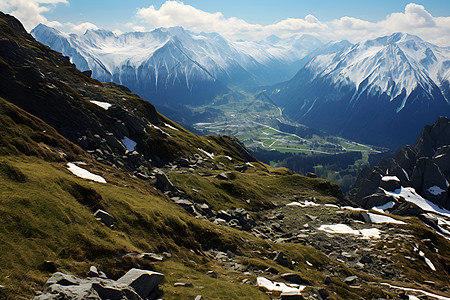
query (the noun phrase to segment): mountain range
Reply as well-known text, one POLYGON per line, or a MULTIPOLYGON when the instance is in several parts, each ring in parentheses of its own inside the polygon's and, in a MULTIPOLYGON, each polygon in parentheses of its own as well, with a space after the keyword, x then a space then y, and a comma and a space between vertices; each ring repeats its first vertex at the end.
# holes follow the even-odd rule
POLYGON ((367 143, 389 147, 396 147, 408 143, 412 143, 424 125, 433 122, 440 115, 449 116, 450 112, 449 100, 450 96, 449 84, 450 76, 450 48, 436 46, 412 35, 400 33, 352 44, 346 41, 332 42, 319 48, 309 55, 308 62, 293 78, 270 89, 270 95, 292 119, 313 127, 323 129, 342 136, 367 143))
POLYGON ((202 104, 212 100, 215 95, 227 92, 229 86, 245 87, 272 84, 290 79, 302 64, 302 59, 312 50, 323 43, 311 36, 303 36, 282 40, 273 36, 262 42, 229 41, 217 33, 202 33, 198 34, 185 30, 181 27, 159 28, 149 32, 131 32, 118 35, 106 30, 88 30, 81 36, 73 34, 68 35, 46 25, 40 24, 30 32, 37 40, 70 57, 71 61, 81 70, 92 70, 92 77, 104 82, 113 82, 127 86, 133 91, 156 104, 175 104, 187 104, 191 105, 202 104))

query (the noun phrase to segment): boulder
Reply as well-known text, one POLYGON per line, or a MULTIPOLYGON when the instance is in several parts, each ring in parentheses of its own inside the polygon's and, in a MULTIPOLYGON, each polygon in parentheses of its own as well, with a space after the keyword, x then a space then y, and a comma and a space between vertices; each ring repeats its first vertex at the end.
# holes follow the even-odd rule
POLYGON ((348 285, 352 285, 356 283, 358 279, 358 277, 356 276, 350 276, 346 277, 343 281, 348 285))
POLYGON ((172 183, 165 173, 158 169, 156 169, 155 178, 156 176, 156 187, 162 191, 165 192, 169 191, 170 192, 175 192, 178 190, 177 189, 172 183))
POLYGON ((95 266, 91 266, 89 271, 88 273, 88 277, 99 277, 99 273, 96 267, 95 266))
POLYGON ((112 228, 114 224, 114 218, 107 212, 103 210, 99 209, 94 213, 94 217, 98 220, 105 224, 107 227, 112 228))
POLYGON ((224 173, 221 173, 215 176, 215 178, 222 180, 228 180, 228 178, 227 173, 223 172, 224 173))
POLYGON ((129 270, 126 274, 117 280, 117 283, 132 287, 137 294, 144 299, 150 296, 156 289, 159 283, 163 280, 164 276, 163 274, 156 272, 145 270, 133 268, 134 269, 129 270))
POLYGON ((190 162, 190 161, 185 158, 181 158, 178 162, 179 166, 184 167, 189 167, 191 163, 190 162))
POLYGON ((291 262, 290 260, 283 252, 279 251, 275 251, 274 254, 274 259, 272 259, 280 265, 285 267, 289 267, 291 266, 291 262))
POLYGON ((298 292, 284 292, 280 294, 281 300, 302 300, 305 298, 298 292))
POLYGON ((282 279, 291 283, 302 285, 311 285, 311 283, 307 280, 303 279, 299 274, 293 273, 285 273, 280 275, 282 279))
POLYGON ((246 171, 248 168, 248 166, 244 164, 245 165, 235 166, 234 168, 235 170, 242 173, 246 171))
POLYGON ((361 200, 359 204, 364 208, 366 209, 370 209, 376 206, 381 206, 391 201, 397 202, 396 201, 394 197, 387 195, 383 193, 376 193, 365 197, 361 200))

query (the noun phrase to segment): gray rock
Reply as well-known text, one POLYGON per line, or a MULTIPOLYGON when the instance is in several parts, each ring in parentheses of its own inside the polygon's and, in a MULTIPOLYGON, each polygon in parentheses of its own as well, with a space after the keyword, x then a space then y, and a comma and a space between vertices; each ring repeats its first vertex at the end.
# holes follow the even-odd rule
POLYGON ((400 182, 394 179, 389 179, 391 180, 381 180, 379 186, 380 187, 388 191, 395 191, 395 190, 400 188, 401 186, 400 182))
POLYGON ((134 268, 129 270, 126 274, 117 280, 117 283, 132 287, 137 294, 144 299, 151 295, 153 291, 157 288, 158 284, 163 280, 164 276, 162 273, 139 269, 134 268))
POLYGON ((227 222, 229 222, 233 217, 230 213, 224 210, 220 210, 222 211, 219 211, 216 217, 220 219, 222 219, 226 221, 227 222))
POLYGON ((224 180, 228 180, 228 178, 227 173, 223 172, 224 173, 221 173, 215 176, 217 179, 224 180))
POLYGON ((61 272, 56 272, 48 279, 44 287, 44 288, 54 284, 56 284, 64 286, 77 285, 81 284, 81 280, 78 278, 72 275, 65 274, 61 272))
POLYGON ((88 277, 99 277, 99 273, 96 267, 95 266, 91 266, 88 273, 88 277))
POLYGON ((175 192, 178 190, 177 189, 172 183, 165 173, 158 169, 156 169, 155 178, 156 176, 156 187, 162 191, 164 192, 168 191, 171 192, 175 192))
POLYGON ((248 168, 248 166, 244 164, 245 165, 235 166, 234 168, 235 170, 242 173, 246 171, 248 168))
POLYGON ((202 298, 202 296, 201 295, 197 295, 194 300, 201 300, 202 298))
POLYGON ((324 289, 320 289, 318 292, 320 296, 323 300, 329 299, 330 298, 330 294, 329 294, 328 290, 324 289))
POLYGON ((344 281, 346 284, 351 285, 355 284, 357 282, 358 278, 357 276, 349 276, 345 278, 344 281))
POLYGON ((103 210, 99 209, 94 213, 94 217, 98 220, 105 224, 108 227, 112 228, 114 224, 114 218, 107 212, 103 210))
POLYGON ((367 212, 363 211, 360 211, 360 215, 363 219, 365 223, 369 224, 373 224, 372 223, 371 219, 367 212))
POLYGON ((280 275, 282 279, 283 279, 291 283, 302 285, 311 285, 309 281, 302 278, 299 274, 293 273, 285 273, 280 275))
POLYGON ((289 267, 291 266, 291 262, 290 260, 283 252, 279 251, 275 251, 274 253, 275 255, 273 260, 279 264, 280 265, 285 267, 289 267))
POLYGON ((280 296, 282 300, 302 300, 304 299, 302 295, 297 292, 282 292, 280 296))
POLYGON ((175 285, 173 286, 178 287, 193 287, 193 284, 191 283, 177 282, 173 284, 175 285))
POLYGON ((125 300, 123 299, 130 300, 139 300, 143 299, 132 289, 128 288, 120 288, 113 286, 107 286, 100 283, 93 283, 92 286, 92 290, 94 290, 102 300, 125 300))
POLYGON ((372 258, 368 255, 365 255, 361 257, 360 262, 364 264, 370 263, 372 262, 372 258))
POLYGON ((153 253, 142 253, 142 257, 149 260, 156 261, 163 261, 164 259, 164 257, 160 255, 153 253))
POLYGON ((363 198, 362 199, 359 203, 362 207, 366 209, 370 209, 376 206, 381 206, 391 201, 396 201, 394 197, 389 196, 384 193, 377 193, 369 195, 363 198))
POLYGON ((190 162, 190 161, 184 158, 183 158, 179 160, 178 163, 181 167, 189 167, 191 163, 190 162))

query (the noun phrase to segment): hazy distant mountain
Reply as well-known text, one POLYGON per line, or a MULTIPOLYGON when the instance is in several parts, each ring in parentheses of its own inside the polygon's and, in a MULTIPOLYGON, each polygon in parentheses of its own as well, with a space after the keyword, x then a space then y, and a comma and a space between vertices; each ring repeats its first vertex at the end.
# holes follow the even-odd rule
POLYGON ((175 102, 181 104, 199 104, 211 99, 216 95, 227 91, 227 86, 251 86, 273 84, 290 79, 301 66, 301 59, 322 43, 317 39, 311 36, 296 37, 286 40, 275 41, 276 37, 260 42, 238 42, 230 41, 215 33, 204 33, 198 34, 185 30, 181 27, 161 28, 148 32, 135 32, 118 35, 104 30, 88 30, 84 35, 80 36, 74 34, 68 35, 50 27, 40 24, 31 32, 37 40, 70 57, 72 62, 81 70, 93 70, 93 77, 101 81, 110 81, 125 85, 143 97, 157 103, 175 102))
POLYGON ((309 62, 289 81, 278 85, 270 91, 272 98, 285 108, 285 112, 294 119, 310 126, 326 130, 368 143, 393 147, 413 142, 424 124, 431 123, 440 115, 449 116, 450 112, 449 100, 450 96, 449 82, 450 74, 450 48, 439 47, 414 36, 401 33, 396 33, 391 35, 354 44, 347 42, 333 42, 321 47, 309 56, 309 62))

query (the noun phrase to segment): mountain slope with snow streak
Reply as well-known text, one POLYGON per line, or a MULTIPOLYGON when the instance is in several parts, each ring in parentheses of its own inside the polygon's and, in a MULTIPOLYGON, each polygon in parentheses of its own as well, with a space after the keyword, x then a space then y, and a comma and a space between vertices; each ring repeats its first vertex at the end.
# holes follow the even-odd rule
POLYGON ((425 123, 431 123, 440 115, 449 116, 450 112, 449 100, 450 96, 449 82, 450 76, 450 49, 436 46, 409 34, 397 33, 391 35, 358 43, 353 45, 347 42, 332 42, 314 52, 309 61, 296 75, 293 79, 273 88, 272 95, 277 102, 286 107, 285 112, 296 120, 310 126, 319 128, 367 143, 391 147, 411 143, 425 123))

